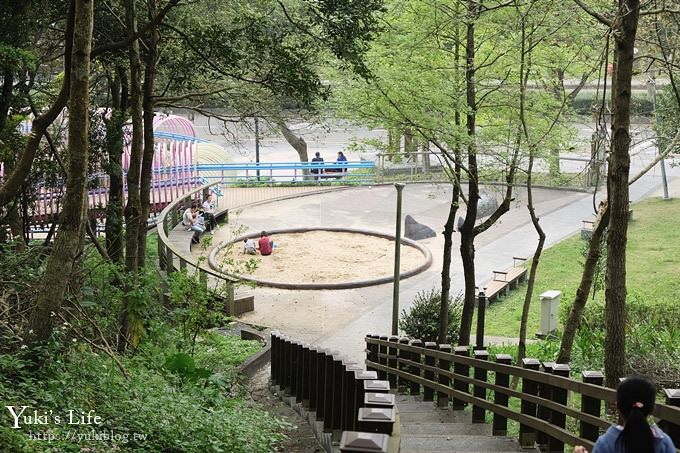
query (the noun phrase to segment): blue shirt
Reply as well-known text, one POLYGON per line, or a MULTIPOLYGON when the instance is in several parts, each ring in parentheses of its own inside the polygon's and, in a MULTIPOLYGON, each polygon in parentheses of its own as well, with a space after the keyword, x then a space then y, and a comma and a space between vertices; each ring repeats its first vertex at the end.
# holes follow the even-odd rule
MULTIPOLYGON (((598 438, 594 446, 592 453, 624 453, 624 448, 623 442, 620 437, 623 427, 619 425, 612 425, 605 433, 598 438)), ((676 453, 675 447, 670 437, 655 425, 651 425, 651 429, 655 440, 654 449, 655 453, 676 453)))

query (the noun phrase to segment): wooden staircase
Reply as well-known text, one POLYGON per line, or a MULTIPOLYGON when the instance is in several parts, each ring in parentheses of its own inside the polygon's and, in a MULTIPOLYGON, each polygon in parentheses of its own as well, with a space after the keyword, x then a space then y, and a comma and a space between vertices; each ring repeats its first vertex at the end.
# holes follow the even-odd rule
POLYGON ((438 409, 434 402, 423 402, 421 397, 406 395, 397 395, 397 403, 400 419, 400 453, 467 452, 487 453, 529 451, 520 449, 518 442, 514 439, 498 436, 492 436, 490 423, 472 424, 470 413, 462 410, 453 410, 449 408, 438 409))

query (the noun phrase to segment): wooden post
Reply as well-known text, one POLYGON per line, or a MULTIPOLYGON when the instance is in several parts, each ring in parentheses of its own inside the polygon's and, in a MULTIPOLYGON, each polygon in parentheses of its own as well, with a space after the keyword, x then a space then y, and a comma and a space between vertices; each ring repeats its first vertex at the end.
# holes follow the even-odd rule
POLYGON ((291 395, 292 369, 292 348, 293 350, 292 340, 286 337, 284 344, 284 364, 283 381, 281 389, 287 395, 291 395))
MULTIPOLYGON (((492 434, 495 436, 507 436, 507 418, 496 413, 493 414, 492 434)), ((510 378, 509 374, 501 372, 495 372, 495 384, 500 387, 509 388, 510 378)), ((494 394, 494 404, 508 408, 509 395, 497 391, 494 394)), ((504 365, 512 365, 512 357, 507 354, 497 354, 495 358, 496 363, 504 365)))
MULTIPOLYGON (((399 361, 398 365, 398 369, 403 372, 408 372, 409 366, 404 363, 403 360, 410 360, 411 356, 411 352, 399 348, 398 353, 399 361)), ((398 387, 400 392, 405 390, 409 383, 408 379, 400 376, 398 379, 398 387)), ((399 345, 409 345, 409 337, 403 337, 399 339, 399 345)))
POLYGON ((390 386, 389 381, 385 380, 366 380, 363 384, 365 393, 390 393, 390 386))
MULTIPOLYGON (((410 395, 420 395, 420 384, 413 379, 410 383, 410 395)), ((422 363, 422 355, 418 352, 411 352, 411 361, 419 364, 422 363)), ((415 365, 411 365, 409 371, 410 374, 420 377, 421 375, 421 368, 415 365)), ((411 346, 419 348, 423 348, 423 344, 421 340, 412 340, 410 343, 411 346)))
POLYGON ((316 410, 316 420, 319 421, 323 420, 323 416, 325 408, 325 394, 326 376, 325 371, 326 355, 326 351, 322 349, 318 349, 316 355, 316 373, 315 394, 310 397, 310 410, 316 410))
MULTIPOLYGON (((366 359, 368 363, 369 362, 378 363, 378 344, 366 343, 366 359)), ((365 337, 368 339, 379 339, 378 335, 369 334, 365 337)), ((376 371, 373 367, 369 366, 367 362, 366 368, 368 370, 376 371)))
MULTIPOLYGON (((561 405, 566 406, 568 401, 568 390, 557 385, 552 387, 552 401, 561 405)), ((566 415, 562 412, 555 410, 550 410, 550 424, 564 429, 566 425, 566 415)), ((564 453, 564 442, 561 441, 553 437, 549 437, 548 450, 551 453, 564 453)), ((553 375, 569 378, 570 374, 570 366, 566 364, 555 364, 553 370, 553 375)))
MULTIPOLYGON (((456 379, 456 375, 459 375, 469 377, 469 366, 464 364, 454 362, 453 371, 454 369, 454 374, 453 385, 454 389, 465 393, 469 393, 469 384, 459 379, 456 379)), ((457 346, 454 351, 454 355, 469 357, 469 350, 468 346, 457 346)), ((453 398, 452 403, 453 410, 459 410, 464 409, 467 405, 467 403, 459 399, 453 398)))
POLYGON ((325 375, 324 386, 323 430, 327 433, 332 431, 332 426, 334 399, 334 359, 332 351, 327 351, 325 357, 325 366, 324 375, 325 375))
POLYGON ((355 389, 355 372, 364 370, 362 366, 357 364, 351 364, 345 363, 343 376, 342 387, 341 429, 342 430, 354 430, 357 413, 358 408, 356 404, 355 389))
POLYGON ((174 255, 173 251, 169 248, 168 247, 166 258, 166 270, 167 274, 170 274, 176 271, 176 269, 174 266, 174 255))
POLYGON ((342 424, 343 398, 343 383, 344 367, 345 367, 339 354, 333 356, 333 379, 332 377, 333 395, 332 426, 333 438, 337 439, 336 435, 339 436, 342 424))
MULTIPOLYGON (((665 421, 664 425, 664 429, 671 438, 675 444, 676 448, 680 447, 680 425, 673 424, 665 421)), ((666 396, 666 404, 670 406, 680 407, 680 389, 663 389, 666 396)))
MULTIPOLYGON (((485 423, 485 409, 480 406, 473 405, 472 412, 472 423, 485 423)), ((487 370, 480 367, 474 367, 474 378, 479 381, 487 382, 487 370)), ((473 393, 476 398, 486 399, 486 388, 479 385, 473 385, 473 393)), ((489 355, 487 351, 483 350, 475 350, 474 355, 475 359, 487 361, 489 355)))
MULTIPOLYGON (((364 396, 363 407, 374 407, 393 408, 396 404, 396 395, 389 393, 364 392, 364 396)), ((362 385, 363 388, 363 382, 362 385)))
POLYGON ((487 299, 484 290, 481 290, 478 295, 478 304, 477 321, 476 340, 476 344, 475 349, 480 350, 484 350, 484 341, 485 319, 485 315, 487 303, 487 299))
POLYGON ((276 371, 277 364, 275 362, 275 357, 278 357, 277 349, 278 345, 278 332, 271 332, 270 335, 271 362, 270 369, 270 381, 272 385, 276 385, 278 380, 277 378, 276 371))
POLYGON ((301 368, 300 379, 301 383, 300 388, 300 400, 303 406, 307 408, 309 407, 310 388, 311 366, 311 353, 309 345, 301 345, 301 368))
POLYGON ((352 405, 352 410, 348 419, 350 423, 349 429, 357 429, 357 416, 359 408, 363 407, 365 394, 364 386, 364 382, 369 380, 374 381, 377 379, 377 371, 359 370, 354 372, 354 376, 352 380, 353 384, 352 389, 348 396, 352 405))
POLYGON ((346 431, 342 433, 339 448, 341 453, 363 452, 372 453, 387 453, 388 450, 389 436, 385 434, 368 433, 351 431, 346 431))
MULTIPOLYGON (((448 374, 450 372, 451 364, 451 360, 445 356, 438 359, 438 368, 444 372, 438 373, 438 382, 446 387, 450 387, 451 380, 448 374)), ((448 394, 441 392, 437 392, 437 407, 444 408, 448 407, 449 399, 448 394)), ((447 344, 439 344, 439 351, 445 354, 451 354, 451 345, 447 344)))
MULTIPOLYGON (((392 369, 397 369, 397 352, 398 354, 397 344, 400 338, 396 336, 389 336, 389 342, 394 344, 394 346, 390 345, 388 349, 388 356, 389 354, 388 363, 388 367, 392 369)), ((392 372, 388 372, 388 379, 392 388, 397 388, 397 375, 392 372)))
POLYGON ((375 432, 383 434, 391 435, 393 430, 394 425, 396 418, 396 413, 395 409, 385 408, 361 408, 358 412, 358 418, 359 430, 367 432, 375 432))
MULTIPOLYGON (((601 415, 601 400, 586 395, 582 395, 581 404, 581 412, 598 417, 601 415)), ((580 437, 595 442, 599 436, 599 427, 582 421, 580 423, 580 437)), ((582 379, 584 383, 602 386, 604 381, 604 375, 598 371, 582 371, 582 379)))
MULTIPOLYGON (((426 385, 424 388, 423 401, 434 401, 434 390, 426 385)), ((425 365, 434 368, 436 363, 436 360, 434 356, 427 354, 425 357, 425 365)), ((424 375, 425 379, 434 383, 435 375, 434 371, 426 369, 424 375)), ((430 351, 435 351, 437 348, 437 343, 433 342, 425 342, 425 348, 430 351)))
MULTIPOLYGON (((535 443, 536 433, 535 429, 523 424, 520 424, 519 433, 519 439, 520 447, 525 448, 533 448, 535 443)), ((538 385, 535 381, 526 378, 522 378, 522 393, 535 396, 538 396, 538 385)), ((522 399, 521 404, 521 413, 528 416, 536 417, 536 404, 522 399)), ((524 358, 522 361, 522 366, 526 369, 538 371, 540 363, 537 359, 529 358, 524 358)))
MULTIPOLYGON (((388 362, 387 357, 388 349, 386 345, 381 344, 378 349, 378 353, 383 356, 378 358, 378 362, 383 366, 387 366, 388 362)), ((387 380, 387 372, 380 370, 378 373, 379 379, 383 380, 387 380)), ((379 340, 386 342, 390 338, 387 336, 380 336, 379 340)))
MULTIPOLYGON (((546 433, 539 431, 536 434, 536 442, 537 446, 541 451, 545 451, 548 449, 549 437, 546 433)), ((552 385, 540 383, 539 388, 539 397, 545 400, 552 400, 552 385)), ((549 423, 551 410, 543 405, 537 405, 537 417, 549 423)), ((543 371, 548 374, 553 374, 554 362, 543 362, 543 371)))
POLYGON ((300 372, 300 364, 301 360, 300 353, 300 344, 295 340, 292 344, 291 353, 291 394, 295 397, 297 402, 299 399, 299 394, 300 390, 299 386, 300 382, 299 376, 300 372))
POLYGON ((308 411, 314 411, 316 407, 316 395, 318 382, 317 363, 319 353, 317 348, 309 346, 308 350, 307 375, 306 381, 308 382, 307 387, 308 391, 306 400, 308 411))

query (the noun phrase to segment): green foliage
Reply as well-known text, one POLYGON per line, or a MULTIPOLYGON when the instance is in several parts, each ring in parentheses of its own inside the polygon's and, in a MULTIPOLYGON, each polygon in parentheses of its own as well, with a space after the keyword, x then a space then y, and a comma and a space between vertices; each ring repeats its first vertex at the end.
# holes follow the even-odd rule
POLYGON ((203 282, 195 275, 190 275, 184 270, 171 274, 170 279, 169 301, 172 307, 172 316, 179 326, 184 346, 193 355, 198 336, 207 328, 224 324, 229 318, 223 313, 224 307, 224 300, 208 290, 207 282, 203 282))
POLYGON ((178 375, 182 381, 186 380, 194 382, 200 379, 206 379, 211 376, 210 370, 203 368, 197 368, 194 361, 193 357, 185 353, 178 352, 170 356, 166 359, 165 366, 166 369, 178 375))
MULTIPOLYGON (((680 372, 677 368, 677 362, 680 358, 678 347, 680 343, 680 307, 676 304, 670 304, 649 299, 646 294, 633 290, 627 295, 626 350, 627 360, 632 372, 654 377, 657 382, 673 385, 680 383, 680 372)), ((596 367, 602 358, 605 327, 605 307, 603 301, 595 300, 588 303, 585 308, 581 327, 575 339, 575 360, 582 363, 587 367, 596 367)), ((566 316, 564 310, 561 315, 566 316)))
MULTIPOLYGON (((531 341, 526 344, 526 357, 538 359, 542 361, 554 361, 559 351, 560 344, 558 339, 554 337, 549 337, 544 340, 531 341)), ((513 364, 517 363, 518 346, 515 344, 491 344, 486 348, 492 357, 497 354, 509 354, 512 358, 513 364)))
MULTIPOLYGON (((424 341, 437 341, 439 326, 441 299, 441 290, 432 289, 429 291, 422 291, 417 294, 409 311, 403 309, 402 311, 399 323, 400 328, 407 336, 424 341)), ((458 331, 462 309, 462 296, 458 294, 457 298, 449 297, 448 320, 448 325, 446 343, 455 343, 458 339, 458 331)))
POLYGON ((218 451, 229 452, 263 452, 272 450, 272 445, 282 439, 286 424, 260 408, 246 403, 234 378, 236 361, 229 355, 236 350, 240 359, 261 347, 258 343, 214 334, 207 335, 197 344, 195 370, 207 369, 211 377, 204 379, 205 371, 201 372, 201 385, 180 385, 189 379, 181 375, 191 369, 192 357, 178 355, 171 339, 178 333, 163 324, 155 324, 146 341, 142 343, 134 357, 120 357, 130 376, 127 381, 115 369, 107 356, 94 352, 84 344, 72 343, 60 353, 47 356, 42 368, 35 370, 26 351, 14 355, 0 354, 0 401, 5 405, 28 405, 34 409, 62 416, 62 424, 53 423, 43 428, 30 427, 31 431, 50 432, 56 440, 49 442, 28 439, 28 425, 16 430, 10 428, 7 415, 0 416, 0 443, 3 451, 66 451, 145 451, 190 452, 218 451), (100 425, 69 425, 64 422, 69 410, 75 410, 77 414, 91 410, 102 419, 100 425), (114 440, 99 441, 91 438, 91 432, 114 434, 114 440), (165 365, 173 362, 174 371, 169 371, 165 365))
MULTIPOLYGON (((657 103, 655 115, 654 129, 657 135, 657 140, 658 146, 661 151, 666 150, 679 130, 677 118, 680 114, 680 109, 677 98, 674 93, 671 86, 667 86, 658 92, 657 97, 657 103)), ((678 153, 677 147, 670 152, 678 153)))
MULTIPOLYGON (((627 274, 628 294, 627 298, 626 353, 631 372, 651 375, 660 383, 676 386, 680 379, 677 369, 680 319, 680 307, 676 302, 680 296, 680 281, 667 276, 677 274, 680 259, 672 245, 680 242, 680 231, 676 226, 680 220, 680 201, 650 200, 634 204, 635 220, 629 224, 627 274), (664 215, 657 215, 662 208, 664 215)), ((579 237, 572 237, 544 251, 538 271, 534 293, 538 294, 553 289, 563 291, 559 311, 560 325, 564 325, 581 278, 583 257, 583 243, 579 237)), ((575 339, 571 366, 576 370, 602 370, 604 330, 604 291, 599 291, 587 303, 581 326, 575 339)), ((517 337, 525 292, 518 291, 488 308, 486 316, 486 335, 517 337)), ((528 333, 537 332, 540 318, 540 305, 535 302, 531 304, 528 326, 528 333)))

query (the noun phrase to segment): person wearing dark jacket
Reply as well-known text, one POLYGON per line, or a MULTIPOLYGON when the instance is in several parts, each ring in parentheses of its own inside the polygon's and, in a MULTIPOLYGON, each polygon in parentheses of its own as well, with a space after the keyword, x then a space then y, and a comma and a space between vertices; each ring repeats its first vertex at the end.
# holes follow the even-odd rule
MULTIPOLYGON (((319 152, 317 152, 316 151, 314 159, 313 157, 311 161, 313 164, 311 165, 319 165, 324 162, 324 159, 321 157, 319 152)), ((320 176, 319 175, 323 173, 323 169, 316 168, 312 168, 311 173, 315 174, 315 180, 319 180, 320 176)))

